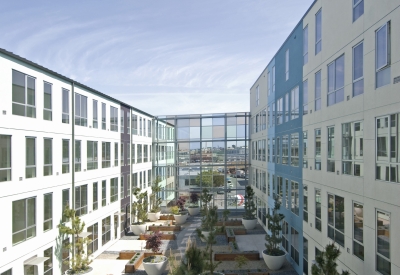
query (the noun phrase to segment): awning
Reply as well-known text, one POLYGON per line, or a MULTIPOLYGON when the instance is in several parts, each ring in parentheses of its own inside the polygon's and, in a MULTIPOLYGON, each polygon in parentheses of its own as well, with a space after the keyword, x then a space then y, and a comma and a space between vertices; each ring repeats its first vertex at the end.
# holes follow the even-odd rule
POLYGON ((92 233, 88 232, 81 232, 82 233, 78 234, 78 237, 83 238, 87 238, 87 237, 92 235, 92 233))
POLYGON ((29 259, 24 262, 24 265, 38 265, 44 262, 50 258, 48 257, 37 257, 29 259))

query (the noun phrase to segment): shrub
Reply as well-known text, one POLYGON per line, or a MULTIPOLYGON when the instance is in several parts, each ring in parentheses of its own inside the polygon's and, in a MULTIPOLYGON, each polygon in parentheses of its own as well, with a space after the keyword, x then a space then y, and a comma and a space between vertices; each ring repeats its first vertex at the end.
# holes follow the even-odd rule
POLYGON ((146 241, 146 247, 150 249, 155 253, 160 251, 160 247, 162 244, 161 238, 162 234, 159 230, 148 237, 146 241))

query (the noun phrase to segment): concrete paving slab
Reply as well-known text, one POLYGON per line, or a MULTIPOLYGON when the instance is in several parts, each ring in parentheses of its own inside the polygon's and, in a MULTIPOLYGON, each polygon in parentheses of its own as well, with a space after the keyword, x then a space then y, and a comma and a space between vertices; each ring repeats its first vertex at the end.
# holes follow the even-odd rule
POLYGON ((131 250, 145 250, 145 245, 146 241, 144 240, 118 240, 116 243, 109 247, 106 251, 112 251, 131 250))
POLYGON ((265 248, 265 234, 255 234, 253 235, 237 235, 235 236, 237 245, 238 245, 240 251, 251 251, 251 250, 260 252, 260 257, 262 257, 262 252, 265 248))
POLYGON ((95 259, 90 265, 93 269, 93 271, 89 274, 94 275, 120 275, 124 273, 125 265, 128 261, 129 260, 115 260, 99 259, 95 259))

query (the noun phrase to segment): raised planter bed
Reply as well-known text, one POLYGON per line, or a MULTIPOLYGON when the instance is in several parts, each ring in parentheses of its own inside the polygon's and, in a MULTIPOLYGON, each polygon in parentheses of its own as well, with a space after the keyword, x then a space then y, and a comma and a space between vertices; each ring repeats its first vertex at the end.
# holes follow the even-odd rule
POLYGON ((160 231, 170 231, 177 232, 181 231, 181 226, 179 225, 164 226, 160 226, 154 225, 156 226, 148 226, 148 230, 151 231, 155 232, 160 231))
POLYGON ((236 241, 235 237, 235 233, 234 233, 233 229, 228 229, 230 228, 226 229, 226 233, 227 241, 228 243, 236 241))
MULTIPOLYGON (((136 272, 142 263, 144 258, 155 255, 163 255, 163 253, 161 252, 156 253, 150 252, 142 252, 128 251, 124 254, 127 255, 129 254, 127 253, 134 253, 130 260, 125 266, 125 273, 132 273, 136 272)), ((120 253, 123 252, 122 250, 120 253)))
POLYGON ((224 275, 244 275, 242 274, 251 275, 268 275, 271 273, 267 272, 242 272, 240 273, 224 273, 224 275))
POLYGON ((246 235, 247 233, 246 229, 242 228, 243 229, 238 228, 237 229, 233 229, 235 235, 246 235))
POLYGON ((142 252, 136 252, 135 254, 125 266, 125 273, 132 273, 136 272, 142 263, 144 257, 144 253, 142 252))
POLYGON ((136 252, 132 250, 124 250, 119 252, 119 259, 124 260, 129 260, 138 252, 136 252))
POLYGON ((238 252, 226 253, 215 253, 214 256, 214 260, 217 261, 235 261, 235 259, 236 257, 241 255, 245 257, 249 260, 252 261, 256 261, 260 260, 259 253, 258 251, 239 252, 238 250, 238 252))
POLYGON ((174 216, 172 215, 161 215, 159 220, 167 220, 174 221, 174 216))
MULTIPOLYGON (((170 231, 168 231, 172 234, 165 233, 161 235, 161 240, 175 240, 176 238, 175 234, 174 234, 170 231)), ((146 239, 150 236, 150 232, 149 232, 145 234, 141 234, 139 237, 140 240, 148 240, 146 239)))

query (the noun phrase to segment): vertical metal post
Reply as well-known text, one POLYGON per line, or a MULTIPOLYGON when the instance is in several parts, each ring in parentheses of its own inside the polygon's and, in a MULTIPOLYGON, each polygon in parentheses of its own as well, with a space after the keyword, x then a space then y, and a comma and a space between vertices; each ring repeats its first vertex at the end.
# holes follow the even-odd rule
MULTIPOLYGON (((72 117, 71 121, 72 127, 72 147, 71 145, 72 151, 72 166, 71 170, 72 180, 72 205, 71 209, 75 209, 75 126, 75 117, 74 119, 75 113, 75 105, 74 82, 72 82, 72 98, 71 102, 72 108, 72 117)), ((72 234, 72 248, 73 246, 72 253, 72 258, 74 258, 75 254, 75 236, 76 235, 72 234)), ((74 220, 75 215, 74 213, 73 218, 74 220)), ((72 220, 71 223, 73 222, 72 220)))

